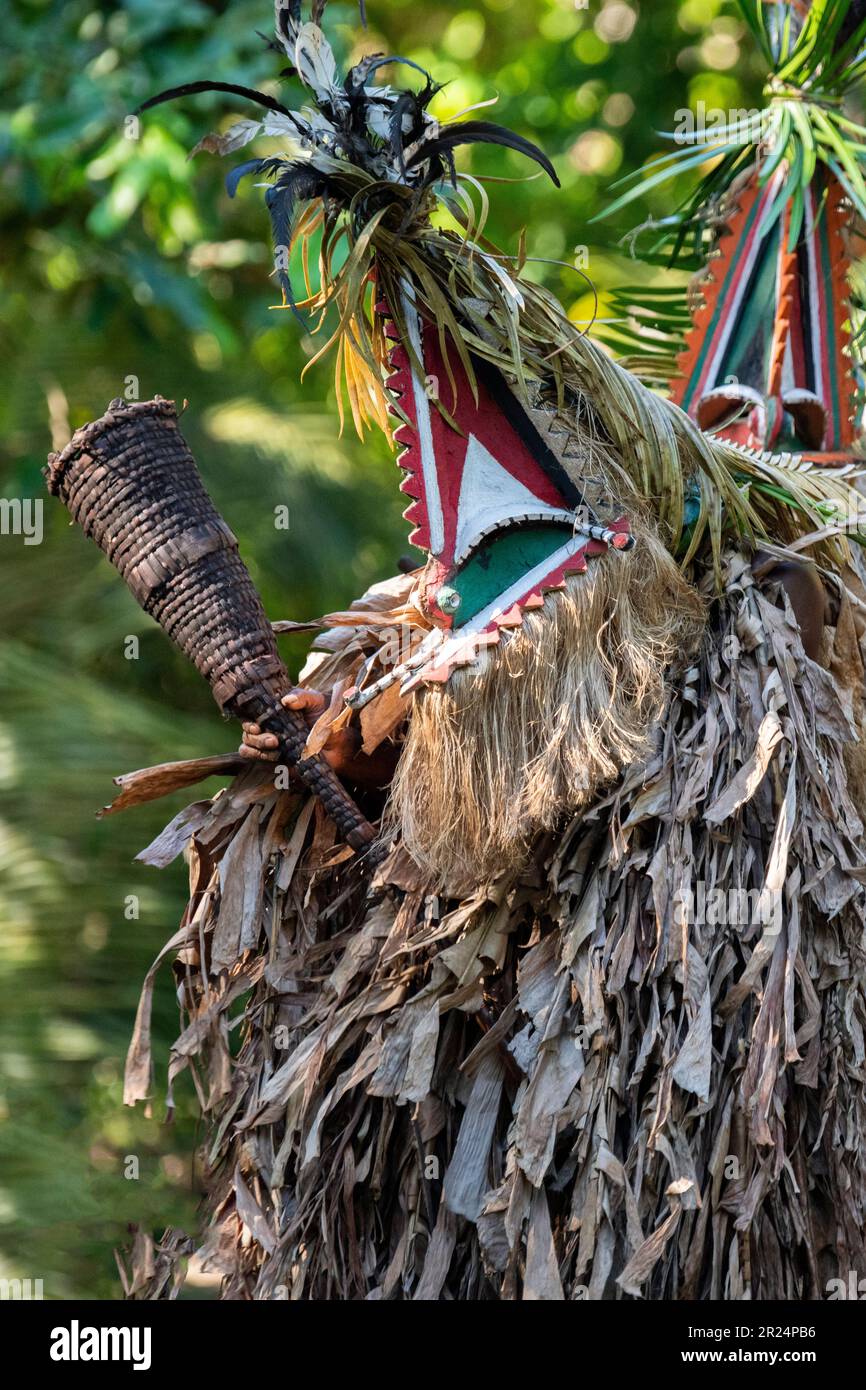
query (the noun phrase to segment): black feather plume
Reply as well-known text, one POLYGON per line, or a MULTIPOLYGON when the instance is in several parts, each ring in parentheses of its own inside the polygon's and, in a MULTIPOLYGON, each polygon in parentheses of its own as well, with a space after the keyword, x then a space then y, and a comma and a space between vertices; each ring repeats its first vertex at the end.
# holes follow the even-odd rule
POLYGON ((225 184, 229 197, 234 198, 241 180, 251 174, 262 174, 268 177, 273 177, 280 169, 285 167, 287 161, 278 155, 265 158, 257 158, 246 161, 236 166, 226 175, 225 184))
POLYGON ((416 111, 416 100, 413 93, 405 92, 398 96, 391 109, 389 117, 389 141, 391 150, 398 164, 401 174, 405 176, 406 168, 404 152, 403 125, 404 115, 411 114, 415 117, 416 111))
POLYGON ((437 137, 423 143, 408 162, 410 168, 435 156, 443 155, 462 144, 489 143, 513 149, 536 161, 549 176, 557 188, 561 185, 553 166, 546 154, 532 142, 501 126, 484 121, 470 121, 443 128, 437 137))
MULTIPOLYGON (((326 176, 304 164, 288 163, 283 161, 283 170, 276 182, 266 193, 265 200, 270 214, 274 249, 275 253, 282 251, 288 256, 292 241, 298 204, 323 195, 327 191, 328 181, 326 176)), ((287 268, 275 263, 277 277, 286 301, 298 317, 293 290, 287 268)))
POLYGON ((287 116, 291 114, 287 108, 274 98, 250 88, 238 84, 204 81, 197 81, 168 89, 150 98, 138 107, 136 114, 182 96, 206 92, 223 92, 244 97, 265 108, 287 116))

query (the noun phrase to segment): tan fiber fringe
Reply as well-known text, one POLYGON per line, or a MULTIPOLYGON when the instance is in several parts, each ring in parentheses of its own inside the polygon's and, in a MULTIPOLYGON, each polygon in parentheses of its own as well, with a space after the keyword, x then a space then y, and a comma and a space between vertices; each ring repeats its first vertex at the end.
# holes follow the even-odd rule
POLYGON ((445 686, 424 689, 417 695, 385 816, 385 834, 400 834, 407 850, 438 887, 458 894, 506 869, 520 868, 537 833, 553 829, 566 813, 585 806, 626 767, 645 756, 663 705, 665 672, 675 657, 692 651, 703 628, 704 610, 698 597, 650 528, 642 527, 634 551, 592 559, 585 574, 569 578, 564 589, 547 595, 542 609, 526 613, 521 628, 503 634, 496 650, 484 649, 472 668, 456 669, 445 686))

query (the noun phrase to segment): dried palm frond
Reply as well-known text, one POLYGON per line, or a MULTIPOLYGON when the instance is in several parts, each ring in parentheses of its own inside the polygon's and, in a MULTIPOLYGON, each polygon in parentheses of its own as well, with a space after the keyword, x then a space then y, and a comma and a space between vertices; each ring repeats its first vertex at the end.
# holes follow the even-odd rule
POLYGON ((803 226, 805 195, 820 162, 834 173, 860 217, 866 218, 866 183, 860 165, 866 157, 866 127, 844 115, 843 100, 866 75, 866 19, 855 24, 850 32, 842 29, 850 11, 850 0, 814 0, 800 26, 795 22, 798 5, 778 3, 767 5, 761 0, 739 0, 739 6, 772 72, 763 91, 768 103, 761 110, 734 113, 731 122, 687 132, 664 132, 679 146, 616 184, 624 190, 596 219, 609 218, 675 175, 717 160, 676 215, 665 219, 663 243, 672 237, 674 260, 681 249, 699 250, 706 231, 706 210, 757 157, 759 182, 763 188, 783 164, 788 173, 779 196, 769 207, 761 231, 766 236, 790 204, 789 246, 794 249, 803 226))

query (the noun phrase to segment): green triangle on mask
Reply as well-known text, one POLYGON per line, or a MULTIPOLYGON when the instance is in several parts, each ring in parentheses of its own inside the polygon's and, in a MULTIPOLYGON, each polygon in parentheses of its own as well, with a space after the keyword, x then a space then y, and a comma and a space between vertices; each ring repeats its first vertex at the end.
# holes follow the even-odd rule
POLYGON ((451 580, 448 587, 461 599, 454 615, 453 627, 457 630, 519 580, 522 575, 527 574, 565 544, 573 533, 571 527, 559 523, 519 526, 492 536, 472 555, 451 580))

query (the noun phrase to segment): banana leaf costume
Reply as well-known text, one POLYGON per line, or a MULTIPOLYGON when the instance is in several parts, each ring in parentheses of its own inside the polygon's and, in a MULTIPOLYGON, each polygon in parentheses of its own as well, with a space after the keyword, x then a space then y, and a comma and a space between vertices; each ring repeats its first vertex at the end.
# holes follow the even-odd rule
MULTIPOLYGON (((271 766, 251 763, 216 799, 194 802, 141 857, 158 866, 188 851, 190 906, 148 978, 129 1056, 126 1100, 150 1093, 149 1006, 158 965, 173 960, 185 1025, 169 1057, 169 1082, 189 1068, 206 1118, 207 1222, 201 1237, 140 1238, 125 1278, 130 1297, 171 1296, 182 1256, 195 1245, 228 1299, 802 1299, 826 1297, 829 1279, 866 1274, 866 983, 863 719, 866 598, 858 532, 858 273, 848 248, 866 205, 861 169, 866 133, 844 115, 843 96, 862 71, 864 34, 845 4, 785 5, 743 0, 743 13, 768 62, 767 106, 743 127, 695 139, 713 173, 649 249, 694 272, 689 290, 622 291, 607 336, 634 353, 624 366, 567 321, 558 304, 486 240, 472 181, 454 169, 452 150, 470 140, 509 142, 553 170, 534 148, 478 120, 442 128, 426 113, 432 82, 413 93, 379 85, 380 56, 340 77, 318 24, 303 22, 298 4, 277 3, 276 40, 311 99, 296 113, 265 97, 261 115, 201 144, 228 154, 262 131, 286 140, 285 158, 246 161, 229 176, 266 179, 285 305, 321 313, 355 423, 395 430, 421 569, 382 584, 323 625, 300 681, 337 694, 309 737, 322 748, 335 726, 356 728, 368 755, 387 747, 399 761, 423 691, 444 690, 482 658, 495 663, 563 588, 641 561, 644 537, 659 536, 707 615, 699 648, 673 655, 647 749, 533 838, 527 852, 449 893, 386 818, 386 855, 372 876, 303 788, 276 788, 271 766), (300 245, 307 283, 301 295, 279 253, 300 245), (396 623, 410 633, 398 660, 382 646, 396 623), (743 895, 772 909, 742 916, 728 908, 743 895)), ((217 760, 123 777, 117 809, 227 766, 217 760)), ((693 143, 643 171, 641 188, 698 159, 693 143)), ((356 791, 372 820, 383 797, 356 791)), ((614 209, 641 190, 627 183, 614 209)))

